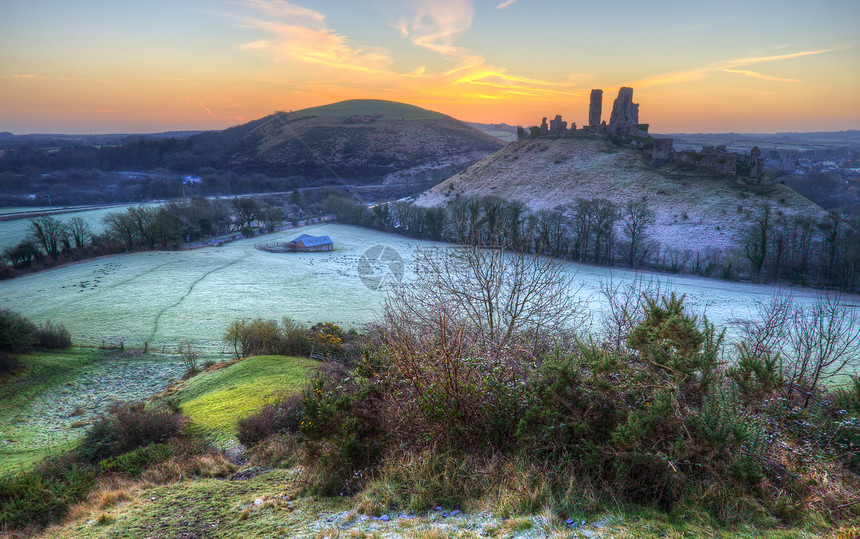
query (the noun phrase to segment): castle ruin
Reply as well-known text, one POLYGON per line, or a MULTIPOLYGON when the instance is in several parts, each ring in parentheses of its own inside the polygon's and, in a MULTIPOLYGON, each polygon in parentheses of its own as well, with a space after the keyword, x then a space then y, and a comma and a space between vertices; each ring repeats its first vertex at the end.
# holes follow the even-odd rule
POLYGON ((523 139, 546 135, 559 136, 578 133, 604 135, 612 136, 621 143, 635 148, 651 150, 651 166, 658 167, 674 162, 705 168, 723 174, 741 176, 748 176, 763 184, 770 183, 770 178, 764 172, 764 160, 758 147, 753 147, 749 155, 738 153, 728 152, 725 146, 704 146, 700 152, 689 151, 675 152, 672 138, 653 138, 648 133, 649 125, 639 123, 639 104, 633 102, 633 88, 621 87, 614 102, 608 125, 602 118, 603 89, 591 89, 587 124, 579 131, 573 122, 570 129, 560 114, 547 123, 547 117, 543 118, 540 127, 533 127, 528 130, 518 128, 518 138, 523 139))
POLYGON ((594 130, 599 130, 601 123, 603 89, 592 89, 590 97, 589 118, 588 127, 594 130))

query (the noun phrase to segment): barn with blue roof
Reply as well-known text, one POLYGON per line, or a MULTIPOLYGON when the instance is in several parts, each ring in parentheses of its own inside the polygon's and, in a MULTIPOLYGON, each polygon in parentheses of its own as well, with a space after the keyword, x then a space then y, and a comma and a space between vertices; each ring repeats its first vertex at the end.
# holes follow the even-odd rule
POLYGON ((333 241, 327 236, 313 236, 306 234, 302 234, 291 241, 286 243, 286 247, 291 250, 306 252, 329 251, 333 251, 333 241))

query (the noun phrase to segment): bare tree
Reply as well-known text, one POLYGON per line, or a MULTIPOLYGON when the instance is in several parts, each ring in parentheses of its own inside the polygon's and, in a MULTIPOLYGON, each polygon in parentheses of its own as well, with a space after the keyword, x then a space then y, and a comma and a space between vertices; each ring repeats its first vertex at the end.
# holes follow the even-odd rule
POLYGON ((604 299, 604 307, 600 313, 599 324, 600 335, 604 341, 604 346, 608 346, 616 352, 626 352, 626 339, 633 329, 644 317, 645 297, 655 298, 660 297, 664 294, 660 281, 655 279, 645 284, 643 277, 639 276, 632 281, 626 283, 616 282, 611 278, 600 281, 600 293, 604 299))
POLYGON ((269 232, 273 232, 277 226, 283 222, 283 212, 281 208, 271 205, 266 205, 261 212, 266 225, 266 227, 269 232))
POLYGON ((34 218, 30 221, 31 233, 36 242, 43 247, 45 251, 51 258, 56 259, 59 255, 59 247, 67 236, 66 227, 58 220, 50 216, 42 216, 34 218))
POLYGON ((595 240, 595 248, 594 259, 595 263, 608 265, 612 263, 612 252, 615 240, 615 225, 620 216, 617 206, 613 202, 606 199, 598 199, 593 201, 594 213, 593 227, 595 240))
POLYGON ((629 201, 624 207, 621 214, 621 218, 623 225, 623 231, 630 243, 628 255, 628 264, 634 269, 645 257, 639 255, 644 251, 647 255, 647 249, 645 245, 647 240, 646 231, 649 225, 655 223, 655 213, 642 201, 629 201))
POLYGON ((135 207, 129 207, 127 211, 130 219, 136 231, 137 237, 147 244, 151 250, 155 248, 157 238, 156 225, 158 210, 152 207, 140 205, 135 207))
POLYGON ((742 352, 758 359, 779 358, 780 375, 784 380, 788 395, 801 387, 805 393, 804 406, 808 405, 810 399, 822 382, 838 376, 851 364, 860 358, 860 316, 855 305, 849 304, 843 296, 822 293, 812 306, 800 306, 789 294, 777 293, 769 301, 757 303, 749 318, 735 321, 740 330, 740 341, 737 346, 742 352))
POLYGON ((191 340, 183 340, 178 345, 177 353, 181 357, 186 368, 187 373, 192 374, 197 373, 199 370, 197 366, 197 361, 199 354, 197 350, 195 349, 191 340))
POLYGON ((232 205, 235 217, 238 224, 238 229, 240 229, 247 225, 249 228, 254 220, 258 219, 259 209, 259 205, 255 199, 251 198, 236 198, 232 200, 232 205))
POLYGON ((137 237, 137 229, 133 220, 129 213, 125 212, 110 212, 102 219, 107 229, 108 233, 119 239, 124 243, 129 250, 134 249, 134 242, 137 237))
POLYGON ((764 204, 760 208, 747 232, 743 241, 746 255, 750 263, 754 281, 761 282, 763 266, 766 260, 768 243, 768 237, 773 227, 771 220, 772 212, 772 207, 768 204, 764 204))
POLYGON ((567 272, 563 261, 528 253, 523 250, 511 251, 495 248, 483 248, 477 242, 449 248, 443 251, 419 250, 416 256, 419 279, 410 285, 401 287, 389 299, 386 305, 386 316, 391 321, 399 320, 429 335, 437 334, 445 328, 458 328, 454 332, 468 332, 463 336, 470 344, 489 350, 494 357, 502 355, 505 349, 523 343, 535 344, 541 336, 570 327, 581 314, 572 281, 573 275, 567 272))
POLYGON ((778 291, 768 299, 770 300, 756 302, 751 310, 748 318, 732 320, 732 324, 738 328, 740 341, 745 350, 757 358, 762 358, 766 356, 774 356, 785 352, 785 346, 791 332, 791 323, 796 309, 791 295, 778 291))
POLYGON ((786 372, 790 390, 799 385, 803 385, 808 392, 803 406, 808 405, 811 396, 822 381, 838 376, 849 363, 858 361, 860 357, 860 321, 856 306, 848 304, 842 296, 830 294, 821 294, 814 306, 804 309, 798 308, 794 311, 790 324, 791 329, 788 343, 791 359, 786 372))
POLYGON ((90 225, 80 217, 71 218, 66 225, 69 232, 71 234, 77 249, 82 249, 86 244, 88 240, 92 237, 92 233, 90 225))

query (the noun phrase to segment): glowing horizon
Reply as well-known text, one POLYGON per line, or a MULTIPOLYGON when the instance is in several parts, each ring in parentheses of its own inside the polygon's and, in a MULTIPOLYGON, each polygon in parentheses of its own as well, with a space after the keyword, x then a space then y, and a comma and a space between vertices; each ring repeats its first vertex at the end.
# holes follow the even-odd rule
POLYGON ((832 131, 860 128, 860 3, 849 0, 747 2, 727 0, 718 9, 668 1, 657 6, 628 1, 610 7, 543 0, 296 0, 155 0, 145 3, 98 0, 5 0, 0 21, 0 130, 16 133, 125 133, 226 128, 263 117, 277 110, 296 110, 351 99, 384 99, 416 105, 466 121, 530 126, 559 114, 580 126, 586 121, 590 89, 603 88, 606 120, 619 86, 632 86, 642 122, 651 124, 651 132, 729 132, 832 131))

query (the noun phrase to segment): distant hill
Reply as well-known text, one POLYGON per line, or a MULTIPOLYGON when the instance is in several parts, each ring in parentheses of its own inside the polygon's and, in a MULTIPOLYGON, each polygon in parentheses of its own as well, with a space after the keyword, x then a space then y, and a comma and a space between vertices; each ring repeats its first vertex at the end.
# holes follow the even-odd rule
POLYGON ((50 148, 74 146, 88 146, 119 145, 137 142, 143 140, 185 139, 204 132, 199 130, 186 130, 144 134, 36 134, 18 135, 8 132, 0 132, 0 149, 12 149, 27 146, 34 148, 50 148))
POLYGON ((518 126, 513 126, 505 123, 493 124, 480 123, 472 122, 468 122, 468 124, 485 133, 500 139, 506 142, 512 142, 517 140, 517 134, 518 126))
POLYGON ((244 172, 259 172, 276 176, 300 175, 309 178, 327 179, 329 183, 396 183, 407 180, 442 180, 504 146, 501 141, 451 117, 415 106, 383 100, 350 100, 323 106, 289 112, 279 112, 255 121, 219 132, 204 133, 191 139, 194 145, 206 146, 217 145, 223 149, 228 167, 244 172))
POLYGON ((515 142, 424 193, 417 199, 416 204, 427 207, 445 204, 457 197, 496 196, 506 200, 520 201, 533 210, 552 209, 574 202, 577 198, 592 199, 604 198, 623 205, 629 201, 643 201, 656 213, 656 221, 649 231, 650 236, 665 246, 682 251, 703 252, 708 248, 727 248, 735 245, 739 234, 749 223, 761 204, 769 203, 776 211, 791 214, 802 213, 823 220, 825 211, 784 185, 763 185, 741 184, 736 177, 720 175, 700 168, 682 167, 677 162, 655 169, 639 151, 617 147, 601 136, 556 137, 545 137, 515 142))

